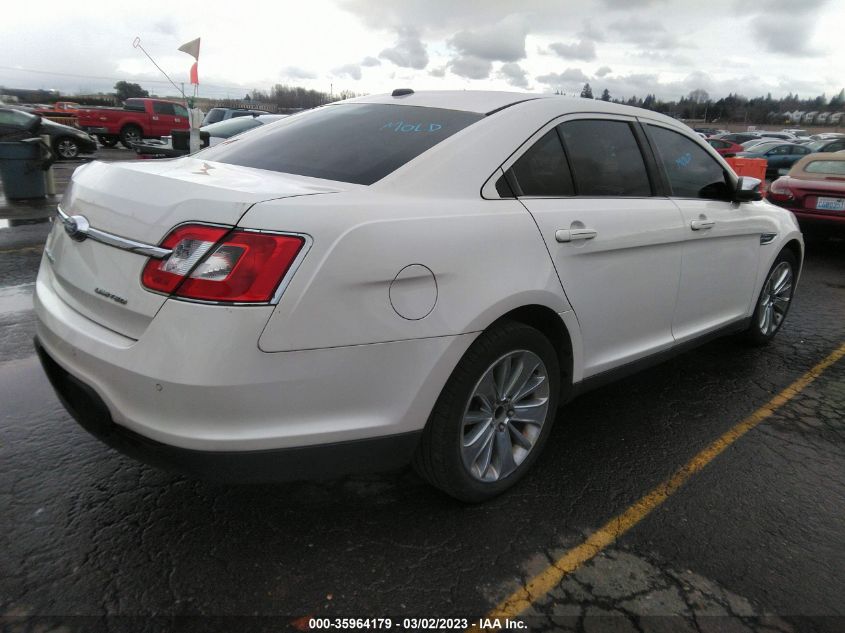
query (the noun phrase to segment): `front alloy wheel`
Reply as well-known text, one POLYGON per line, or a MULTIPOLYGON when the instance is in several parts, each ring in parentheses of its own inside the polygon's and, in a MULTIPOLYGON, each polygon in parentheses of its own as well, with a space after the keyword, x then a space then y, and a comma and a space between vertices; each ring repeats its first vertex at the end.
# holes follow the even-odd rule
POLYGON ((56 153, 63 159, 73 159, 79 156, 80 151, 79 146, 72 138, 61 138, 56 144, 56 153))
POLYGON ((745 339, 752 345, 759 346, 767 344, 779 330, 784 322, 793 298, 795 283, 795 275, 798 268, 798 262, 796 257, 790 250, 783 250, 776 258, 767 276, 762 288, 749 326, 745 333, 745 339))
POLYGON ((783 260, 773 268, 763 288, 759 301, 760 307, 757 322, 758 327, 764 336, 772 336, 781 325, 786 315, 792 295, 793 285, 793 274, 790 264, 783 260))
POLYGON ((548 414, 549 396, 548 372, 542 360, 535 354, 525 349, 509 353, 498 359, 490 366, 476 385, 464 412, 461 445, 461 452, 464 465, 472 476, 481 482, 493 482, 509 476, 526 458, 537 442, 548 414))

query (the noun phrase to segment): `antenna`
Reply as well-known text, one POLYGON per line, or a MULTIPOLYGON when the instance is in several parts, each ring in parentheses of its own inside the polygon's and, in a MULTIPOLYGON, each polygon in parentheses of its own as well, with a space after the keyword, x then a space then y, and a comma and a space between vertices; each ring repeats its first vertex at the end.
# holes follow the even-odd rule
POLYGON ((182 96, 187 101, 187 97, 184 92, 155 61, 146 50, 142 47, 140 38, 136 37, 132 44, 134 48, 139 48, 149 59, 153 64, 165 77, 182 96))

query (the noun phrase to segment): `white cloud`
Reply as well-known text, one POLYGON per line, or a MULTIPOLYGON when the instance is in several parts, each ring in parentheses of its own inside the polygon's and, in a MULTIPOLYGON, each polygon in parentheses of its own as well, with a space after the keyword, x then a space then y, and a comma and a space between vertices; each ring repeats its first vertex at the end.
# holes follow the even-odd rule
POLYGON ((560 57, 567 59, 575 59, 589 61, 596 59, 596 48, 594 42, 584 39, 575 43, 567 44, 560 42, 554 42, 549 45, 550 51, 560 57))
POLYGON ((528 88, 527 72, 518 63, 512 62, 507 62, 502 65, 498 71, 497 75, 512 86, 522 88, 528 88))
POLYGON ((384 49, 379 56, 387 60, 400 67, 411 68, 419 70, 423 69, 427 66, 429 59, 425 45, 421 41, 419 33, 414 27, 401 27, 397 29, 397 41, 394 47, 384 49))
POLYGON ((454 58, 448 65, 451 72, 456 75, 467 78, 479 80, 488 78, 492 69, 492 63, 488 60, 469 55, 454 58))
POLYGON ((361 65, 357 64, 346 64, 333 70, 333 74, 339 77, 348 77, 355 80, 360 80, 362 77, 361 65))
POLYGON ((577 84, 582 84, 588 82, 589 78, 578 68, 568 68, 560 73, 550 73, 536 77, 537 81, 552 87, 571 87, 577 84))
POLYGON ((525 40, 528 30, 525 19, 512 15, 505 18, 495 24, 472 30, 464 30, 457 33, 449 40, 449 44, 464 56, 493 61, 515 62, 526 57, 525 40))

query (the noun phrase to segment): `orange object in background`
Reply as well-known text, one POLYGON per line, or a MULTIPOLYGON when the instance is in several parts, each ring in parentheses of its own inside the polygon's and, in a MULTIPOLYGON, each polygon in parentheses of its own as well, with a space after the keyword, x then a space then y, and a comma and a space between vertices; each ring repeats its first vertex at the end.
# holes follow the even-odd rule
POLYGON ((738 176, 747 176, 759 179, 761 181, 760 188, 760 192, 765 195, 769 184, 766 180, 767 160, 758 158, 730 157, 725 159, 738 176))

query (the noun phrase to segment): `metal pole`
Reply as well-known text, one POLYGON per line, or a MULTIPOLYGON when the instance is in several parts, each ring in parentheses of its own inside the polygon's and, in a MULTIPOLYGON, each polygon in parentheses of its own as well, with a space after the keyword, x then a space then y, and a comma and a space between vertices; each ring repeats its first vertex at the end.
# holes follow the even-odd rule
MULTIPOLYGON (((45 188, 47 195, 55 195, 56 193, 55 176, 52 165, 44 172, 45 184, 45 188)), ((51 140, 50 136, 45 134, 46 135, 41 135, 42 142, 49 146, 51 145, 51 140)))

